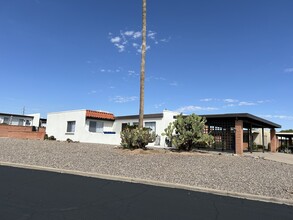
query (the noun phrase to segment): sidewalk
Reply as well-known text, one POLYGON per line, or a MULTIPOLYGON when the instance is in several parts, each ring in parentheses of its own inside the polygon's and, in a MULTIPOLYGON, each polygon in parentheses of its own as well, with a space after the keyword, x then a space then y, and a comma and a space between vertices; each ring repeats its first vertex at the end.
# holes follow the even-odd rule
POLYGON ((280 153, 276 152, 277 153, 265 152, 266 153, 258 152, 249 153, 251 152, 246 152, 245 151, 244 156, 258 157, 263 159, 268 160, 284 163, 293 165, 293 154, 280 153))

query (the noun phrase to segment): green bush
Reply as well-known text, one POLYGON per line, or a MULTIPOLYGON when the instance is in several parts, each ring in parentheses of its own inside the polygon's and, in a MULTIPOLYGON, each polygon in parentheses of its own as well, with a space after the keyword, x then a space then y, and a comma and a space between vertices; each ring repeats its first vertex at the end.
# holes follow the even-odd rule
POLYGON ((197 146, 211 146, 214 141, 214 137, 209 134, 204 133, 205 127, 206 119, 197 115, 193 114, 188 116, 184 116, 182 115, 177 116, 176 120, 167 127, 162 135, 166 135, 169 142, 169 146, 173 146, 180 150, 188 151, 197 146))
POLYGON ((123 148, 132 149, 136 149, 140 148, 142 149, 146 149, 146 145, 150 143, 155 141, 155 134, 154 132, 150 132, 150 129, 146 128, 139 128, 136 126, 130 126, 128 125, 121 133, 121 145, 123 148))
POLYGON ((166 129, 163 130, 166 132, 161 135, 166 136, 165 143, 166 143, 168 147, 172 147, 173 143, 173 135, 175 127, 174 128, 174 123, 170 123, 166 129))

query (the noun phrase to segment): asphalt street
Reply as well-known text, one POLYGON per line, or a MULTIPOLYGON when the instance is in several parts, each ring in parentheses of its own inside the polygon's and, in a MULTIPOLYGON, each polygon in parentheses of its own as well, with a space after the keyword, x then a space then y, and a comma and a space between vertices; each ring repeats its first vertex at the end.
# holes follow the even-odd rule
POLYGON ((115 181, 49 172, 16 168, 0 166, 0 220, 72 220, 111 219, 116 220, 125 219, 129 220, 148 219, 174 219, 178 220, 187 219, 251 219, 260 219, 271 220, 280 219, 284 220, 288 219, 293 220, 293 206, 282 205, 214 195, 210 194, 178 189, 160 187, 115 181))

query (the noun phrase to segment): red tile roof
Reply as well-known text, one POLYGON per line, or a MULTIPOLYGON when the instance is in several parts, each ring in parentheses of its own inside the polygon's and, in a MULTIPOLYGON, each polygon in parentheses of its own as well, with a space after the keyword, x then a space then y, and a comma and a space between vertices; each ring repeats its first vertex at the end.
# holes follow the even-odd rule
POLYGON ((115 116, 111 113, 102 112, 98 111, 86 110, 86 117, 89 118, 103 119, 110 120, 115 120, 115 116))

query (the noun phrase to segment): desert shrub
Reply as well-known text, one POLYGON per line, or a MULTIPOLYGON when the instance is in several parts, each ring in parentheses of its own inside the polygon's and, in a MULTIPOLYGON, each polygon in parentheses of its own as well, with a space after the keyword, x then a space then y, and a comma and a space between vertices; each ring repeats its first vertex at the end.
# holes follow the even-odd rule
POLYGON ((257 144, 257 150, 261 149, 262 151, 265 147, 263 145, 259 144, 257 144))
POLYGON ((56 138, 52 135, 53 136, 49 136, 48 139, 49 140, 56 140, 56 138))
POLYGON ((148 128, 139 128, 136 126, 130 126, 128 125, 121 133, 121 145, 123 148, 132 149, 138 149, 136 148, 146 149, 146 145, 150 143, 155 141, 155 133, 150 131, 150 129, 148 128))
POLYGON ((293 147, 292 146, 282 145, 277 149, 278 152, 287 153, 293 153, 293 147))
POLYGON ((174 130, 175 128, 173 123, 170 123, 166 129, 164 129, 165 133, 161 134, 166 136, 165 140, 165 144, 166 143, 168 147, 172 147, 173 137, 174 130))
POLYGON ((69 138, 68 137, 66 141, 69 143, 74 143, 72 142, 74 141, 69 138))
POLYGON ((168 127, 164 131, 166 132, 161 135, 166 135, 170 145, 175 147, 180 150, 188 151, 197 146, 211 146, 214 141, 214 137, 209 134, 204 133, 206 119, 197 115, 193 114, 188 116, 183 116, 182 114, 178 116, 174 122, 170 123, 168 127))

